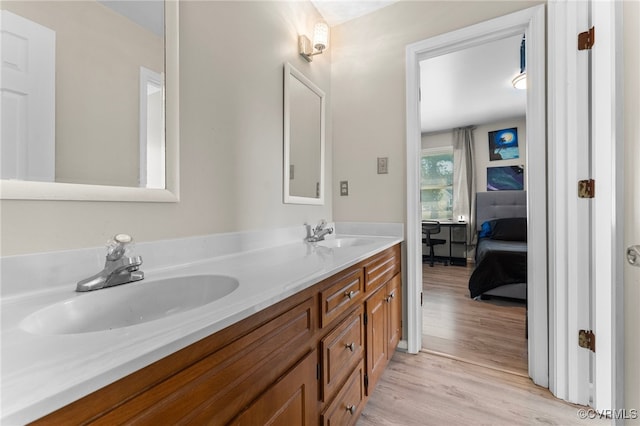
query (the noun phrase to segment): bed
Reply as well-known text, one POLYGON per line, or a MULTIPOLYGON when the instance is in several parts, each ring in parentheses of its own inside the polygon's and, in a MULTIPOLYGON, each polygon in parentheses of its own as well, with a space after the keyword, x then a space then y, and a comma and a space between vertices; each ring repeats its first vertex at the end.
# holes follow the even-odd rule
POLYGON ((490 191, 476 193, 476 218, 478 237, 478 243, 476 247, 475 267, 469 281, 469 289, 471 298, 484 298, 492 296, 496 296, 526 301, 527 287, 527 260, 526 191, 490 191))

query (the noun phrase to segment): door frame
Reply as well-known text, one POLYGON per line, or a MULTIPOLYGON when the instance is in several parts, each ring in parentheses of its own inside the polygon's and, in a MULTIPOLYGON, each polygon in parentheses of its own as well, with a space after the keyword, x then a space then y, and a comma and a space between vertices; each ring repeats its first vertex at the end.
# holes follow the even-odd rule
MULTIPOLYGON (((410 353, 420 352, 422 339, 422 308, 421 304, 422 272, 420 227, 419 170, 421 142, 419 96, 419 61, 519 34, 526 33, 527 43, 527 141, 546 141, 545 24, 545 5, 540 5, 411 44, 406 47, 406 96, 407 232, 406 237, 407 259, 407 348, 410 353)), ((539 284, 528 286, 528 299, 530 303, 528 327, 529 343, 529 375, 537 385, 548 387, 549 378, 547 276, 546 143, 527 143, 527 173, 534 173, 537 179, 527 179, 528 227, 529 240, 528 273, 529 282, 539 284)))

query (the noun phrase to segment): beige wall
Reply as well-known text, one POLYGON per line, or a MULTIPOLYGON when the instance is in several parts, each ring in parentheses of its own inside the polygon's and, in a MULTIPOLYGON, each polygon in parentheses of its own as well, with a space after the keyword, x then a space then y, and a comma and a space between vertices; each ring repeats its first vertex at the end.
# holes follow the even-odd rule
POLYGON ((3 1, 1 7, 55 31, 56 40, 56 134, 56 181, 61 182, 127 186, 138 186, 139 154, 139 95, 140 65, 159 73, 164 70, 163 38, 94 1, 3 1))
MULTIPOLYGON (((625 170, 626 174, 625 189, 625 248, 633 244, 640 244, 640 184, 640 136, 640 86, 638 79, 640 72, 640 30, 638 24, 640 20, 640 3, 634 0, 623 3, 624 21, 624 42, 625 48, 623 56, 625 62, 624 81, 625 170)), ((637 337, 640 332, 640 311, 637 307, 640 303, 640 269, 625 265, 625 307, 625 406, 627 410, 636 409, 640 415, 640 343, 637 337)), ((628 424, 640 424, 640 419, 636 419, 628 424)))
MULTIPOLYGON (((477 126, 474 132, 474 145, 476 185, 477 192, 486 192, 487 171, 487 167, 493 167, 517 165, 526 165, 526 120, 524 117, 517 119, 507 119, 477 126), (488 132, 513 127, 518 128, 519 154, 519 158, 517 159, 494 161, 489 161, 488 136, 488 132)), ((422 149, 445 147, 453 147, 453 131, 448 131, 422 135, 422 149)))
POLYGON ((389 222, 406 222, 405 129, 405 49, 408 44, 539 4, 544 2, 506 1, 430 1, 426 2, 404 1, 382 9, 377 12, 333 28, 331 33, 335 47, 332 52, 332 82, 334 125, 334 182, 349 180, 350 192, 349 197, 342 197, 334 190, 334 219, 342 221, 355 220, 389 222), (389 157, 389 175, 376 175, 376 157, 389 157))
MULTIPOLYGON (((297 34, 312 33, 313 25, 320 17, 308 2, 256 2, 186 1, 180 3, 180 104, 181 126, 180 166, 181 198, 180 203, 129 203, 109 202, 1 201, 2 255, 98 246, 117 232, 128 232, 140 242, 204 234, 300 225, 324 218, 331 221, 331 172, 328 173, 325 206, 283 205, 282 200, 283 126, 283 64, 287 61, 314 81, 327 95, 327 104, 331 103, 330 66, 331 49, 309 64, 297 54, 297 34)), ((331 171, 331 110, 327 108, 327 170, 331 171)))

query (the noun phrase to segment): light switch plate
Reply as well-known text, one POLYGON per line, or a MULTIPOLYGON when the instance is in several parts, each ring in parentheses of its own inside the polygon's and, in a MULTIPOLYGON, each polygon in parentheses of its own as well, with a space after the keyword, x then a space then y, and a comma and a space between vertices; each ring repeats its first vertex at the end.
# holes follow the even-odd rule
POLYGON ((343 196, 348 196, 348 181, 340 181, 340 195, 343 196))
POLYGON ((377 160, 377 173, 380 174, 388 174, 388 157, 378 157, 377 160))

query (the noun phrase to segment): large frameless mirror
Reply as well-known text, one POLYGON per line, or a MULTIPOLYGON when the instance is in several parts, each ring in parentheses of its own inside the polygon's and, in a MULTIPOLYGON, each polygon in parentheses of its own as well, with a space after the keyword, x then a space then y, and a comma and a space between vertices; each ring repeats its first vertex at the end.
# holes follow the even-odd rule
POLYGON ((112 201, 178 201, 178 2, 158 0, 132 1, 103 0, 93 1, 2 1, 0 13, 2 21, 2 71, 0 79, 0 93, 2 97, 0 146, 2 158, 0 188, 1 199, 97 200, 112 201))
POLYGON ((285 64, 284 81, 284 203, 324 205, 324 174, 325 152, 325 96, 324 92, 300 72, 289 64, 285 64))

